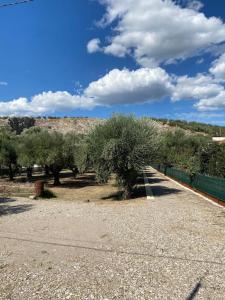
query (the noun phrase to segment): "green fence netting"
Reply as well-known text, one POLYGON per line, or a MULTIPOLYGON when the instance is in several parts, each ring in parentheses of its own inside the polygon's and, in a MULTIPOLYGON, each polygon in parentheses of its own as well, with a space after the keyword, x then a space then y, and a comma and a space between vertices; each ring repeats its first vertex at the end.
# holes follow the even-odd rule
POLYGON ((187 173, 181 170, 175 169, 177 168, 166 167, 165 165, 157 163, 152 163, 151 166, 161 172, 173 178, 191 186, 198 190, 214 197, 225 202, 225 179, 221 178, 206 176, 207 175, 198 174, 191 178, 187 173))

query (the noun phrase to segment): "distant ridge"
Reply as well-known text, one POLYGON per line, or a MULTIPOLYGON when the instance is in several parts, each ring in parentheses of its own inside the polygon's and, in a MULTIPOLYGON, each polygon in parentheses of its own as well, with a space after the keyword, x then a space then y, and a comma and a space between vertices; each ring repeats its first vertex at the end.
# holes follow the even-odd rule
MULTIPOLYGON (((63 118, 55 117, 37 117, 35 125, 45 128, 49 130, 53 130, 58 131, 64 133, 75 131, 79 134, 86 134, 90 132, 96 125, 102 124, 107 120, 100 118, 76 117, 61 117, 63 118)), ((160 119, 152 118, 143 118, 148 121, 150 125, 160 131, 164 131, 180 129, 184 130, 189 133, 195 133, 204 134, 212 136, 217 137, 225 136, 225 126, 218 126, 204 123, 196 122, 189 122, 181 120, 160 119)), ((0 117, 0 127, 8 125, 8 117, 0 117)))

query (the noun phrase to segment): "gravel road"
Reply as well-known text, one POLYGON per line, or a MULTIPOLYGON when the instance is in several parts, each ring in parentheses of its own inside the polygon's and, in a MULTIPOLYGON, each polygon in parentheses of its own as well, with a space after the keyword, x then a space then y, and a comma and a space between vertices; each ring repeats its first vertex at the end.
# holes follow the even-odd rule
POLYGON ((151 200, 84 202, 75 202, 55 200, 41 201, 34 201, 26 199, 0 199, 0 299, 24 300, 91 299, 161 299, 200 299, 225 300, 225 209, 215 206, 172 182, 162 175, 153 170, 148 175, 155 198, 151 200))

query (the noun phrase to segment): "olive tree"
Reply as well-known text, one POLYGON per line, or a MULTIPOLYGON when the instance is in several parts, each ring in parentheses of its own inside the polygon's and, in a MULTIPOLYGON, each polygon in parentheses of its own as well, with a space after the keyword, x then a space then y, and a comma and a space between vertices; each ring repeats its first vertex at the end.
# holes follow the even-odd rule
POLYGON ((63 134, 60 133, 55 131, 53 132, 49 132, 46 130, 39 130, 41 131, 37 133, 36 138, 36 149, 37 153, 36 160, 37 164, 41 165, 42 166, 47 166, 51 172, 54 178, 54 185, 56 186, 60 184, 60 174, 61 170, 65 167, 66 161, 66 156, 64 150, 64 139, 63 134))
POLYGON ((14 179, 15 169, 16 171, 17 159, 17 154, 15 144, 15 136, 11 133, 5 128, 1 128, 0 133, 0 165, 7 167, 9 171, 9 179, 12 180, 14 179))
POLYGON ((64 137, 64 150, 66 162, 66 167, 68 167, 73 173, 75 178, 78 173, 84 173, 87 167, 88 159, 88 145, 86 139, 86 137, 82 135, 78 135, 74 132, 69 132, 71 133, 67 133, 64 137))
POLYGON ((118 185, 123 188, 123 198, 128 199, 131 197, 132 191, 137 179, 138 174, 145 165, 150 163, 154 158, 156 154, 158 146, 155 130, 148 125, 144 120, 138 120, 131 116, 127 116, 117 115, 108 120, 105 124, 97 126, 90 135, 89 142, 89 146, 91 158, 97 177, 100 182, 107 182, 112 171, 116 174, 118 185))
POLYGON ((18 135, 22 133, 24 129, 27 129, 34 126, 35 124, 35 119, 31 117, 13 117, 8 119, 8 124, 13 132, 14 132, 18 135))
POLYGON ((37 127, 33 127, 31 128, 23 131, 23 132, 18 138, 17 146, 18 158, 18 164, 23 167, 26 167, 27 173, 27 178, 29 181, 32 177, 32 173, 34 164, 36 164, 38 155, 37 148, 38 144, 37 141, 37 137, 40 132, 41 132, 41 129, 37 127))

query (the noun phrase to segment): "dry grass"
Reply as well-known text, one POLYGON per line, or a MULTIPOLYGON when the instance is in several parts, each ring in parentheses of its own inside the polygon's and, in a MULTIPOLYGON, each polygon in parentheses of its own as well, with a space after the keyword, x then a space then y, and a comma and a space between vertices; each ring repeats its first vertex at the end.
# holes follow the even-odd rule
MULTIPOLYGON (((46 188, 51 191, 55 194, 57 198, 56 200, 82 202, 114 202, 120 200, 121 193, 116 183, 115 177, 113 174, 107 184, 101 184, 97 183, 95 177, 95 173, 90 172, 80 175, 74 178, 70 171, 65 171, 61 173, 61 185, 58 187, 54 187, 52 178, 47 179, 40 173, 35 174, 31 183, 25 183, 25 177, 21 176, 16 178, 14 182, 10 182, 6 179, 0 179, 0 197, 28 197, 34 193, 34 181, 41 179, 46 181, 46 188)), ((140 200, 141 199, 145 200, 146 196, 144 186, 141 179, 139 179, 132 201, 140 200)))

